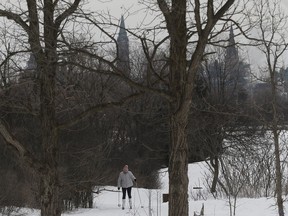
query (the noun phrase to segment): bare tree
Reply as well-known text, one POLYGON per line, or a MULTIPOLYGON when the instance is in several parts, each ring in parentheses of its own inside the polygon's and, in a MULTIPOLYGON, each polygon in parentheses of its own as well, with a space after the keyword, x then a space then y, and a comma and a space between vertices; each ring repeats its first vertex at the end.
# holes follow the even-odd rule
POLYGON ((268 83, 270 87, 272 99, 268 108, 269 117, 262 120, 268 124, 268 129, 272 132, 273 136, 275 160, 276 188, 276 192, 278 211, 279 216, 284 216, 284 211, 282 193, 283 193, 282 182, 281 160, 280 151, 279 134, 281 130, 280 126, 282 121, 281 108, 279 105, 280 86, 279 80, 277 76, 277 72, 280 68, 281 58, 287 49, 288 44, 286 39, 287 35, 287 17, 280 8, 280 1, 274 0, 276 1, 261 0, 261 1, 252 1, 253 10, 246 12, 250 14, 249 19, 249 23, 252 23, 256 29, 256 36, 247 36, 247 38, 251 40, 253 45, 257 47, 265 57, 265 62, 263 67, 261 67, 260 71, 268 75, 268 83))
POLYGON ((169 105, 170 109, 170 118, 171 140, 169 162, 169 216, 184 215, 189 215, 188 208, 188 178, 187 174, 188 168, 188 153, 187 132, 188 116, 192 100, 192 93, 195 86, 195 81, 204 53, 205 49, 212 31, 216 24, 225 14, 233 4, 233 0, 224 1, 216 10, 215 1, 208 1, 204 3, 197 0, 192 4, 192 10, 191 15, 187 8, 190 2, 185 0, 173 0, 169 3, 163 0, 156 1, 165 19, 170 42, 169 49, 169 88, 171 100, 169 105), (190 57, 187 56, 188 41, 190 40, 189 30, 196 37, 195 48, 190 57), (191 19, 192 27, 186 25, 191 21, 187 19, 187 14, 191 19), (205 8, 205 12, 202 12, 203 8, 205 8))
POLYGON ((43 34, 40 29, 41 22, 39 18, 40 15, 39 6, 36 1, 26 1, 26 12, 22 14, 9 10, 2 6, 0 10, 0 15, 14 21, 15 24, 19 26, 27 38, 27 41, 35 58, 40 76, 40 114, 39 112, 42 137, 41 143, 43 148, 41 160, 38 160, 15 138, 11 134, 7 129, 1 120, 1 133, 9 145, 15 148, 21 158, 41 176, 40 184, 41 216, 56 215, 61 215, 61 202, 59 199, 59 191, 60 187, 57 167, 58 149, 57 143, 58 137, 58 133, 55 118, 55 79, 58 56, 57 55, 57 39, 62 22, 66 20, 79 6, 80 0, 76 0, 54 19, 53 14, 57 5, 52 1, 46 0, 43 5, 43 34))
MULTIPOLYGON (((59 170, 59 131, 75 124, 100 110, 106 109, 121 105, 131 97, 127 97, 119 101, 113 100, 105 101, 105 104, 94 103, 84 107, 81 103, 69 103, 74 105, 78 108, 78 112, 74 112, 72 118, 65 119, 59 113, 59 103, 58 99, 62 98, 63 104, 69 95, 65 95, 65 91, 62 90, 59 98, 58 78, 57 73, 61 69, 58 64, 64 59, 60 59, 61 53, 65 51, 64 45, 67 44, 69 24, 74 14, 79 11, 81 0, 77 0, 69 2, 46 0, 42 1, 29 0, 25 1, 18 1, 14 4, 0 4, 0 16, 5 17, 19 34, 18 42, 23 49, 32 53, 35 59, 37 76, 34 81, 37 92, 36 97, 33 101, 33 106, 26 101, 26 106, 20 103, 17 112, 24 112, 39 119, 36 121, 37 129, 33 132, 39 134, 39 139, 37 145, 41 152, 36 152, 27 147, 22 139, 13 132, 13 128, 4 121, 5 112, 1 117, 0 124, 0 133, 6 142, 17 154, 22 162, 36 173, 38 174, 40 180, 39 192, 41 211, 41 216, 57 216, 61 215, 62 207, 62 203, 60 190, 61 186, 59 170), (62 42, 59 41, 60 34, 62 42)), ((83 94, 73 95, 80 98, 83 94)), ((71 113, 65 106, 67 113, 71 113)))

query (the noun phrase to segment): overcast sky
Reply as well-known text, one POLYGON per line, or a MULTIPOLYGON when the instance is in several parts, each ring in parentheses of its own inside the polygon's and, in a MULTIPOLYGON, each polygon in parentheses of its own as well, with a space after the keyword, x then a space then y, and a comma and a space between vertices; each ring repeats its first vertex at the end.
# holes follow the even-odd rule
POLYGON ((287 12, 288 8, 288 0, 282 0, 283 4, 286 8, 285 9, 287 12))
POLYGON ((134 27, 138 25, 141 21, 141 17, 143 17, 144 13, 144 11, 140 9, 144 8, 143 4, 138 3, 138 0, 89 0, 89 4, 87 4, 89 10, 103 12, 104 14, 109 13, 115 20, 120 19, 121 15, 123 15, 124 16, 126 25, 130 27, 134 27))
MULTIPOLYGON (((148 13, 142 9, 146 7, 142 4, 138 4, 139 0, 90 0, 89 9, 94 11, 95 10, 99 11, 100 9, 104 13, 110 13, 115 19, 115 23, 120 18, 123 13, 124 14, 126 27, 131 28, 135 27, 140 25, 144 17, 146 17, 146 20, 149 20, 149 17, 155 16, 148 13)), ((259 51, 247 50, 245 57, 250 59, 251 63, 259 62, 260 65, 264 60, 264 56, 260 57, 259 51)), ((288 0, 280 0, 282 1, 281 5, 282 9, 288 13, 288 0)), ((287 60, 288 58, 286 54, 283 59, 283 63, 285 60, 285 64, 287 67, 287 60)), ((258 65, 253 66, 258 68, 258 65)))
MULTIPOLYGON (((155 14, 151 14, 151 10, 147 10, 147 7, 139 2, 147 1, 149 0, 87 0, 88 4, 84 7, 91 11, 96 11, 102 14, 110 14, 112 18, 114 23, 117 23, 122 15, 124 15, 126 27, 131 28, 139 27, 142 23, 143 19, 145 19, 146 23, 154 17, 155 17, 155 14)), ((252 62, 260 62, 264 59, 259 57, 259 55, 251 51, 246 53, 252 62)), ((281 0, 282 2, 281 6, 284 12, 285 10, 288 14, 288 0, 281 0)), ((21 1, 19 0, 0 0, 0 2, 6 4, 3 2, 21 1)), ((287 66, 288 57, 286 54, 284 60, 287 66)), ((149 2, 154 2, 156 5, 156 0, 152 0, 149 2)))
MULTIPOLYGON (((120 18, 122 14, 123 14, 126 19, 126 21, 127 25, 132 27, 136 26, 142 21, 143 17, 147 15, 145 11, 140 9, 146 8, 144 7, 146 6, 138 2, 143 2, 143 0, 88 0, 89 4, 87 5, 91 11, 99 11, 108 12, 115 18, 120 18)), ((288 0, 279 0, 282 2, 283 10, 288 12, 288 0)), ((156 2, 156 0, 153 1, 156 2)))

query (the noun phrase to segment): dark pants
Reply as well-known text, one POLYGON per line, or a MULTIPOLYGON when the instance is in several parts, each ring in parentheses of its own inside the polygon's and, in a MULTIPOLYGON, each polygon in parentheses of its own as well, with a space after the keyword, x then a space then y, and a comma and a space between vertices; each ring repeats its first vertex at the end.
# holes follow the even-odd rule
POLYGON ((131 197, 131 193, 132 187, 124 188, 122 186, 122 195, 123 193, 122 198, 123 199, 127 198, 126 197, 126 191, 127 191, 129 199, 131 199, 132 195, 131 197))

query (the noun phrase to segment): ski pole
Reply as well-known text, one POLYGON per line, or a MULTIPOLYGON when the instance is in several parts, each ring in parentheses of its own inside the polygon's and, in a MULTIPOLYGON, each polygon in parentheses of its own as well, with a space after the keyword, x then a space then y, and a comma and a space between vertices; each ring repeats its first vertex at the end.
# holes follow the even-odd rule
POLYGON ((118 189, 118 207, 121 207, 120 200, 120 191, 118 189))
POLYGON ((141 207, 141 208, 145 208, 144 207, 142 204, 141 197, 139 191, 139 189, 137 183, 136 184, 138 194, 141 207))

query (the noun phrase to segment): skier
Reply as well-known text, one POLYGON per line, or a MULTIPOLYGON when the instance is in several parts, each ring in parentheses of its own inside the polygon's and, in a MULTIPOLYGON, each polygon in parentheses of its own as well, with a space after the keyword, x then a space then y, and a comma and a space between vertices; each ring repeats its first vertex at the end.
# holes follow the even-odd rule
POLYGON ((131 210, 132 208, 132 202, 131 197, 132 199, 131 192, 134 180, 136 183, 136 179, 132 172, 128 170, 128 165, 126 165, 123 167, 123 171, 121 171, 119 175, 117 184, 118 188, 119 191, 121 186, 122 188, 122 208, 124 211, 125 205, 126 192, 127 190, 129 201, 129 205, 131 210))

